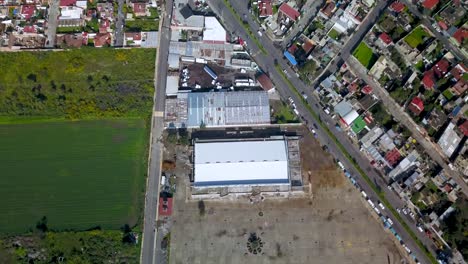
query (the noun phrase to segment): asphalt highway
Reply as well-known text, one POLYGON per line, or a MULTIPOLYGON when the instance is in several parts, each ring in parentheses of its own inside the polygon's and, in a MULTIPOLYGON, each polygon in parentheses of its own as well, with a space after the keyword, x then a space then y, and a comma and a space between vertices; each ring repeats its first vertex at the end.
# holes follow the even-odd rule
MULTIPOLYGON (((264 47, 268 51, 268 55, 263 54, 225 4, 223 0, 207 0, 214 12, 222 19, 226 28, 247 41, 249 51, 259 66, 267 72, 275 84, 277 90, 283 98, 291 97, 296 103, 297 108, 304 122, 310 127, 317 123, 312 115, 301 102, 301 99, 294 92, 290 90, 288 85, 280 74, 275 70, 275 59, 280 67, 284 69, 289 80, 299 92, 303 92, 308 95, 307 102, 313 110, 334 134, 338 141, 344 146, 346 150, 355 160, 358 165, 365 171, 368 176, 385 194, 386 199, 396 208, 402 207, 405 203, 392 191, 386 188, 387 184, 378 173, 372 167, 369 162, 361 153, 358 147, 351 142, 347 135, 335 129, 335 123, 330 116, 326 115, 319 106, 319 102, 313 92, 314 85, 310 86, 306 86, 302 81, 298 79, 283 57, 281 50, 277 49, 269 39, 265 35, 261 36, 257 36, 264 47)), ((329 71, 333 71, 339 67, 345 58, 349 57, 350 53, 353 49, 362 39, 367 31, 376 21, 382 11, 386 6, 386 1, 378 1, 376 6, 366 18, 350 40, 345 45, 342 50, 340 57, 332 62, 329 66, 329 71)), ((346 168, 355 178, 358 184, 374 202, 378 200, 378 196, 360 175, 339 149, 335 142, 330 138, 328 134, 320 128, 316 130, 318 135, 318 139, 323 145, 327 145, 330 153, 344 164, 346 168)), ((394 228, 402 238, 405 243, 414 253, 421 263, 431 263, 425 255, 393 215, 388 214, 394 223, 394 228)), ((414 222, 409 218, 403 215, 403 218, 413 231, 432 253, 434 253, 434 249, 430 240, 423 234, 418 232, 414 222)), ((258 31, 259 25, 249 17, 243 18, 248 21, 249 25, 253 32, 258 31)), ((231 4, 236 7, 235 1, 231 1, 231 4)), ((240 10, 239 14, 244 13, 240 10)), ((388 212, 382 212, 384 215, 388 212)))
POLYGON ((146 264, 161 263, 156 260, 156 253, 161 245, 157 243, 157 230, 156 226, 159 194, 163 143, 161 141, 164 127, 163 123, 165 103, 165 97, 166 79, 168 67, 167 61, 168 57, 170 38, 170 16, 173 6, 172 0, 167 0, 165 9, 161 17, 159 46, 155 63, 155 77, 154 84, 155 88, 153 112, 151 126, 149 169, 148 173, 145 203, 144 215, 143 238, 141 254, 141 263, 146 264))

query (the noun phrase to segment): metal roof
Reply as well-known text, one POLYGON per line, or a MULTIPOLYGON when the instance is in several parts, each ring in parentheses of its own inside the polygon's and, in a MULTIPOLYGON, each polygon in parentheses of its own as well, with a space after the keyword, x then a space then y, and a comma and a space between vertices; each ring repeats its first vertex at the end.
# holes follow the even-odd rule
POLYGON ((203 124, 207 127, 244 125, 255 124, 270 124, 270 111, 268 95, 265 91, 239 91, 235 92, 195 92, 187 94, 188 106, 187 110, 188 114, 187 127, 198 127, 203 124))
POLYGON ((236 141, 220 142, 196 142, 194 146, 194 186, 217 186, 247 184, 264 184, 289 183, 288 168, 287 148, 285 140, 279 140, 236 141))
POLYGON ((454 128, 455 128, 455 124, 454 123, 450 123, 447 127, 446 129, 439 140, 438 143, 447 157, 450 158, 453 154, 457 148, 462 139, 455 131, 454 128))

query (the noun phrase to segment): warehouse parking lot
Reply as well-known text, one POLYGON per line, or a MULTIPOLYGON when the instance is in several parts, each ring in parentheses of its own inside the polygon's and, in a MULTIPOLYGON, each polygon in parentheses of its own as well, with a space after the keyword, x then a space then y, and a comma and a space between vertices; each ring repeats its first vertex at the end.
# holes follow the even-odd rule
POLYGON ((304 180, 307 185, 309 177, 312 188, 303 198, 266 198, 255 203, 250 203, 248 197, 232 198, 219 201, 186 201, 186 177, 179 177, 173 216, 173 225, 171 233, 170 263, 201 263, 205 264, 214 263, 391 263, 401 263, 402 257, 388 234, 366 207, 357 190, 335 169, 332 159, 322 151, 320 147, 310 135, 301 140, 304 180), (249 252, 247 242, 251 233, 255 233, 261 240, 261 249, 256 255, 249 252))

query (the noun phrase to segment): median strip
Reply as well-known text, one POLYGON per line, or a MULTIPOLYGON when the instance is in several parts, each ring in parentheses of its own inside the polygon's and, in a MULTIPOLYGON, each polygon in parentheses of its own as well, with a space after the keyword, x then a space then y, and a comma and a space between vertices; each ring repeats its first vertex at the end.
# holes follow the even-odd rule
POLYGON ((261 44, 257 38, 252 32, 250 27, 241 19, 240 15, 236 12, 235 11, 229 1, 230 0, 224 0, 225 5, 227 6, 231 13, 238 21, 243 27, 247 33, 250 37, 254 41, 257 46, 262 52, 264 55, 268 55, 268 53, 264 47, 261 44))
POLYGON ((391 212, 400 223, 406 231, 416 243, 420 249, 421 249, 431 262, 435 264, 438 263, 435 258, 422 243, 406 223, 387 200, 384 195, 384 193, 380 191, 366 174, 355 161, 352 156, 348 153, 343 145, 339 142, 335 136, 325 124, 321 120, 318 114, 313 111, 311 107, 295 87, 283 72, 279 65, 274 65, 277 71, 288 85, 290 89, 299 97, 306 107, 307 109, 320 126, 329 136, 336 144, 345 157, 350 161, 353 166, 359 173, 373 190, 379 197, 379 198, 391 212))

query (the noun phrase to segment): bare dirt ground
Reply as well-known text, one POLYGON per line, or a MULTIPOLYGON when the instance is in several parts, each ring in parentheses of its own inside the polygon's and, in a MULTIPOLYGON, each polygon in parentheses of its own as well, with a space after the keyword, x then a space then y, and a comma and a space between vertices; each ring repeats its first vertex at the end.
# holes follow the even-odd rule
POLYGON ((267 198, 262 202, 251 204, 248 199, 213 201, 190 201, 186 199, 187 175, 178 174, 171 235, 170 263, 198 263, 202 264, 219 263, 370 263, 394 264, 400 263, 403 258, 389 235, 366 207, 359 193, 336 168, 331 157, 325 153, 314 139, 309 135, 302 139, 301 146, 303 161, 303 171, 305 184, 312 187, 306 198, 283 199, 267 198), (255 233, 262 241, 261 249, 256 255, 249 252, 247 242, 251 233, 255 233))

